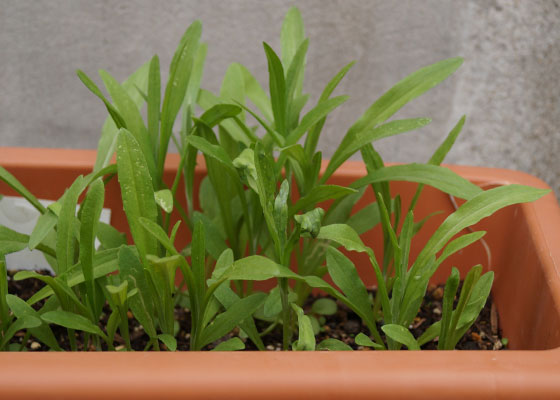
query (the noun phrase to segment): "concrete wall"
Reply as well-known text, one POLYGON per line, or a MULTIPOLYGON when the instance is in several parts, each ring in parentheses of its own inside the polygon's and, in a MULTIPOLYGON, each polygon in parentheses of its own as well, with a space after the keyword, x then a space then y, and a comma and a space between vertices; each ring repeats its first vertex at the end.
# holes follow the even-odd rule
MULTIPOLYGON (((357 63, 340 86, 337 93, 350 95, 351 99, 331 116, 320 145, 327 156, 331 154, 346 130, 376 98, 400 79, 419 68, 444 58, 460 55, 466 58, 465 65, 445 83, 400 111, 399 117, 430 116, 433 123, 420 131, 381 141, 377 147, 387 161, 422 161, 427 159, 461 115, 467 114, 467 125, 447 161, 452 163, 482 165, 519 169, 539 176, 560 192, 560 163, 556 160, 560 149, 560 10, 558 1, 476 1, 410 0, 406 1, 308 0, 297 3, 302 12, 310 42, 305 89, 312 95, 310 104, 316 100, 326 82, 347 62, 355 59, 357 63)), ((239 61, 251 69, 265 87, 267 83, 266 61, 262 48, 262 40, 279 49, 279 33, 283 16, 294 2, 277 0, 127 1, 54 0, 48 1, 0 0, 0 145, 12 146, 95 148, 105 113, 102 104, 82 86, 74 71, 79 67, 95 78, 97 69, 106 69, 119 79, 123 79, 155 53, 159 53, 162 70, 166 70, 173 52, 184 29, 196 18, 203 21, 203 38, 209 45, 203 87, 216 91, 229 62, 239 61)))

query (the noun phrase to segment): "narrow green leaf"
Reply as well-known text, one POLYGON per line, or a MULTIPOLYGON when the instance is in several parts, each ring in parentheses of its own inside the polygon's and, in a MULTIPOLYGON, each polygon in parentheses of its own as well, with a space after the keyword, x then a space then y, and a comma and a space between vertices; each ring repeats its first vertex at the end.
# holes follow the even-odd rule
POLYGON ((331 112, 346 101, 350 96, 338 96, 319 103, 304 116, 296 129, 291 132, 286 141, 288 145, 297 143, 305 133, 321 120, 325 118, 331 112))
POLYGON ((222 164, 233 172, 237 173, 233 163, 229 156, 223 147, 216 145, 212 144, 202 137, 193 135, 191 135, 186 138, 187 143, 188 143, 199 150, 207 156, 211 157, 222 163, 222 164))
POLYGON ((420 69, 399 82, 383 95, 373 104, 366 111, 354 125, 349 130, 342 143, 352 139, 356 133, 377 125, 383 122, 389 118, 404 105, 410 101, 436 86, 458 69, 463 62, 462 58, 457 57, 441 61, 429 66, 420 69))
POLYGON ((284 17, 280 38, 282 47, 282 62, 285 67, 289 66, 292 62, 292 60, 301 44, 305 38, 304 26, 302 17, 298 8, 296 7, 291 7, 284 17))
POLYGON ((160 117, 161 87, 161 79, 159 59, 157 55, 154 55, 151 60, 149 66, 147 104, 148 130, 152 149, 156 149, 158 144, 157 140, 159 135, 160 117))
POLYGON ((193 67, 195 58, 198 52, 199 44, 202 28, 200 21, 195 21, 188 27, 181 40, 172 59, 169 70, 169 76, 162 105, 160 140, 157 159, 159 175, 161 176, 163 172, 163 168, 174 123, 177 115, 183 103, 193 67))
POLYGON ((107 100, 101 91, 93 81, 81 70, 77 70, 77 74, 79 78, 90 91, 100 99, 102 100, 106 107, 117 128, 127 128, 126 123, 124 119, 120 114, 118 110, 107 100))
POLYGON ((86 282, 93 282, 93 259, 95 251, 95 241, 97 228, 104 202, 104 185, 100 177, 90 186, 81 210, 80 245, 80 258, 81 266, 86 282))
POLYGON ((75 228, 77 223, 76 214, 76 206, 80 195, 84 189, 84 180, 82 176, 79 176, 65 193, 62 204, 58 220, 57 229, 56 252, 58 266, 57 275, 65 272, 74 265, 75 233, 75 228))
POLYGON ((175 338, 172 335, 168 334, 160 334, 157 336, 159 340, 165 344, 169 351, 173 352, 177 350, 177 342, 175 338))
POLYGON ((243 258, 236 261, 231 269, 224 277, 230 280, 253 280, 257 281, 283 277, 284 278, 298 278, 298 275, 287 268, 278 264, 271 260, 261 256, 255 255, 243 258))
POLYGON ((409 350, 421 350, 416 340, 413 336, 408 329, 400 325, 392 324, 388 324, 381 327, 385 334, 393 340, 397 342, 401 343, 408 347, 409 350))
MULTIPOLYGON (((351 302, 356 305, 365 316, 373 313, 372 305, 366 287, 359 276, 353 263, 349 259, 336 249, 331 247, 327 249, 327 267, 330 275, 334 282, 342 291, 351 302)), ((372 314, 370 318, 374 318, 372 314)))
POLYGON ((268 61, 269 81, 271 104, 274 117, 275 128, 282 136, 287 137, 286 125, 287 111, 286 113, 287 103, 284 70, 281 62, 276 54, 268 44, 263 43, 264 48, 268 61))
POLYGON ((482 192, 465 203, 444 221, 432 236, 418 256, 415 263, 409 274, 413 277, 423 270, 430 259, 435 256, 450 239, 466 227, 473 225, 482 219, 491 215, 496 211, 509 205, 525 202, 535 201, 549 192, 549 190, 538 189, 520 185, 508 185, 495 188, 482 192))
POLYGON ((118 81, 102 69, 99 73, 106 87, 126 124, 124 127, 132 134, 140 146, 148 167, 152 181, 156 181, 157 177, 156 170, 156 165, 154 155, 154 148, 151 144, 151 139, 144 123, 139 109, 132 98, 118 81))
MULTIPOLYGON (((6 301, 12 311, 17 318, 24 318, 28 316, 35 318, 40 321, 40 314, 36 311, 28 304, 23 300, 16 296, 8 294, 6 297, 6 301)), ((43 343, 47 345, 50 349, 59 351, 60 349, 59 345, 50 327, 46 324, 41 324, 40 326, 28 328, 29 332, 36 338, 43 343)))
POLYGON ((316 350, 319 351, 353 351, 352 347, 351 347, 345 343, 337 339, 331 338, 324 340, 317 345, 316 350))
POLYGON ((206 283, 205 260, 206 251, 204 225, 201 221, 197 221, 195 224, 191 246, 191 254, 192 270, 197 288, 196 291, 197 295, 204 296, 206 289, 205 281, 206 283))
POLYGON ((433 165, 415 164, 398 165, 382 168, 369 173, 366 177, 361 178, 351 184, 351 187, 357 188, 374 183, 393 181, 404 181, 421 183, 429 185, 454 196, 466 199, 470 199, 481 193, 482 189, 447 168, 433 165))
POLYGON ((36 248, 46 237, 53 230, 56 225, 58 221, 58 217, 54 212, 49 209, 45 213, 40 215, 34 228, 30 236, 29 241, 29 249, 32 250, 36 248))
MULTIPOLYGON (((319 137, 323 127, 326 121, 326 116, 322 119, 311 129, 306 137, 305 142, 304 148, 306 153, 310 157, 315 152, 319 137)), ((355 63, 355 61, 352 61, 340 70, 329 82, 323 91, 319 99, 318 103, 327 100, 343 78, 350 69, 355 63)))
POLYGON ((402 133, 411 131, 425 126, 431 122, 431 119, 425 118, 416 118, 414 119, 398 120, 389 122, 383 125, 357 132, 349 139, 345 138, 333 155, 325 172, 322 178, 322 182, 325 182, 340 165, 363 147, 374 141, 402 133))
MULTIPOLYGON (((94 168, 94 172, 100 171, 104 168, 109 165, 115 151, 118 130, 121 126, 117 127, 111 116, 108 116, 102 128, 101 136, 98 143, 96 160, 94 168)), ((139 68, 122 83, 122 87, 126 90, 128 94, 138 108, 144 103, 144 99, 140 92, 147 92, 148 79, 150 63, 148 61, 139 68)))
POLYGON ((240 338, 236 337, 233 337, 219 344, 213 349, 210 351, 236 351, 245 349, 245 344, 240 338))
POLYGON ((147 165, 139 145, 132 135, 127 130, 121 130, 118 135, 117 156, 118 177, 121 189, 123 205, 133 239, 143 261, 147 254, 157 254, 158 249, 156 241, 146 232, 139 222, 139 218, 143 217, 155 223, 157 220, 157 206, 155 200, 152 182, 147 165))
POLYGON ((219 124, 224 120, 234 117, 241 113, 242 109, 239 106, 231 104, 216 104, 206 111, 204 113, 200 118, 208 127, 212 128, 219 124))
POLYGON ((341 245, 350 251, 367 252, 367 249, 357 233, 349 226, 345 224, 331 224, 333 225, 322 226, 318 236, 316 237, 319 239, 331 240, 341 245))
POLYGON ((194 212, 193 217, 193 223, 195 224, 200 220, 204 226, 205 239, 206 245, 206 249, 208 253, 212 257, 217 260, 220 255, 227 249, 227 244, 220 230, 213 221, 204 214, 198 212, 194 212))
POLYGON ((366 233, 381 222, 381 217, 379 212, 378 203, 371 203, 366 206, 358 211, 356 213, 349 217, 346 223, 348 225, 356 231, 360 235, 366 233))
POLYGON ((115 228, 109 224, 99 222, 97 229, 97 237, 104 249, 114 249, 127 244, 126 234, 120 232, 115 228))
POLYGON ((212 324, 206 327, 201 334, 201 342, 200 347, 203 347, 208 344, 213 342, 226 334, 255 312, 257 308, 261 306, 265 299, 266 294, 262 293, 257 293, 241 299, 235 303, 223 313, 218 315, 212 324))
POLYGON ((59 310, 47 312, 41 315, 41 319, 48 323, 52 323, 70 329, 87 332, 93 334, 103 337, 105 337, 105 335, 98 326, 93 324, 90 320, 80 315, 65 311, 59 310))
POLYGON ((4 226, 0 225, 0 255, 5 255, 16 252, 20 251, 28 247, 28 244, 30 239, 28 235, 22 234, 4 226))
POLYGON ((155 323, 152 316, 155 314, 152 293, 146 278, 143 266, 137 256, 130 247, 124 246, 118 251, 118 265, 121 279, 126 279, 129 283, 130 287, 138 289, 138 294, 130 298, 128 302, 131 310, 135 317, 142 325, 150 338, 156 337, 155 323))
POLYGON ((449 329, 452 319, 453 305, 460 279, 459 271, 454 266, 450 275, 445 284, 444 294, 442 308, 442 314, 440 331, 438 345, 438 349, 442 350, 447 348, 448 337, 452 339, 453 333, 449 329))
POLYGON ((0 179, 10 186, 14 190, 22 196, 35 208, 42 214, 46 213, 46 209, 32 193, 26 188, 9 172, 4 168, 0 166, 0 179))
POLYGON ((260 84, 247 68, 241 64, 237 64, 243 75, 244 81, 244 87, 246 95, 251 101, 259 110, 264 117, 267 121, 272 122, 273 118, 271 107, 270 100, 266 93, 260 84))
POLYGON ((378 344, 374 342, 367 336, 363 333, 359 333, 354 339, 356 344, 360 346, 372 347, 376 349, 377 350, 383 350, 383 347, 378 344))

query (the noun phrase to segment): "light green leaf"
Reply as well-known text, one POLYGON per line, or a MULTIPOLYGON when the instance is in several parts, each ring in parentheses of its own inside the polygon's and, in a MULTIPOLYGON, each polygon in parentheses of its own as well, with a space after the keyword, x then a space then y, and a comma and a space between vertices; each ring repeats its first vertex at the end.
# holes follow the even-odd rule
POLYGON ((163 189, 154 193, 154 197, 156 202, 165 212, 169 214, 173 211, 173 206, 174 202, 173 200, 173 196, 170 190, 168 189, 163 189))
POLYGON ((117 156, 118 177, 121 189, 123 205, 127 218, 131 233, 142 260, 145 260, 146 254, 158 254, 158 249, 156 241, 146 232, 139 222, 139 218, 143 217, 155 223, 157 220, 157 210, 151 177, 140 147, 132 135, 127 130, 121 130, 118 135, 117 156))
POLYGON ((333 155, 320 182, 325 182, 336 170, 340 165, 363 147, 374 141, 402 133, 411 131, 425 126, 432 121, 427 118, 418 118, 414 119, 409 119, 392 121, 380 126, 357 132, 348 139, 348 133, 333 155))
POLYGON ((28 202, 42 214, 46 212, 46 209, 32 193, 26 188, 9 172, 4 168, 0 166, 0 179, 10 186, 14 190, 19 194, 25 198, 28 202))
MULTIPOLYGON (((101 214, 104 202, 104 183, 99 177, 90 187, 87 194, 81 209, 80 245, 80 260, 81 266, 86 282, 93 282, 93 261, 95 250, 95 240, 97 231, 97 227, 101 214)), ((93 295, 92 291, 89 295, 93 295)))
POLYGON ((356 344, 360 346, 372 347, 376 349, 377 350, 383 350, 383 347, 376 343, 372 341, 369 337, 362 333, 359 333, 354 339, 356 344))
POLYGON ((311 310, 315 313, 321 315, 334 315, 337 311, 338 307, 335 301, 331 299, 324 297, 325 298, 320 298, 314 301, 311 310))
POLYGON ((401 343, 408 347, 409 350, 420 350, 418 343, 408 329, 400 325, 392 324, 388 324, 381 327, 385 334, 393 340, 397 342, 401 343))
POLYGON ((451 238, 465 228, 478 222, 482 219, 489 216, 498 210, 509 205, 525 202, 535 201, 549 192, 549 190, 538 189, 520 185, 507 185, 488 190, 481 193, 468 201, 461 206, 442 223, 427 243, 418 256, 409 274, 413 277, 423 270, 430 259, 436 255, 451 238))
POLYGON ((200 337, 202 342, 199 346, 200 348, 220 338, 229 332, 247 318, 250 317, 263 302, 265 300, 266 294, 262 293, 256 293, 247 297, 240 299, 224 312, 216 317, 213 323, 204 329, 200 337))
POLYGON ((44 214, 40 215, 34 228, 30 236, 29 241, 29 249, 33 250, 40 244, 53 229, 56 225, 58 221, 58 217, 54 212, 48 209, 44 214))
POLYGON ((319 351, 353 351, 352 347, 341 341, 333 338, 329 338, 324 340, 317 345, 316 350, 319 351))
POLYGON ((284 69, 280 60, 276 54, 268 44, 263 43, 264 48, 268 61, 269 81, 271 104, 274 117, 275 128, 282 136, 286 137, 287 107, 286 89, 284 69))
POLYGON ((327 250, 327 267, 330 275, 334 282, 354 305, 359 308, 362 314, 366 315, 370 315, 370 319, 373 319, 373 311, 371 302, 366 288, 359 276, 353 263, 349 259, 336 249, 329 247, 327 250))
POLYGON ((234 165, 232 161, 224 148, 218 145, 212 144, 205 139, 199 136, 191 135, 186 138, 187 143, 188 143, 199 150, 205 155, 213 158, 222 163, 222 164, 233 172, 237 173, 234 165))
POLYGON ((62 204, 58 220, 57 229, 56 252, 58 267, 57 274, 61 274, 67 271, 74 264, 75 232, 75 228, 77 223, 76 214, 76 207, 79 196, 85 188, 83 184, 85 180, 80 175, 73 183, 70 188, 66 191, 62 200, 62 204))
POLYGON ((236 351, 245 349, 245 344, 240 338, 236 337, 233 337, 219 344, 213 349, 210 351, 236 351))
MULTIPOLYGON (((101 136, 98 143, 96 160, 94 168, 94 172, 100 171, 109 164, 115 151, 118 129, 111 116, 106 118, 102 129, 101 136)), ((140 92, 147 92, 148 79, 150 63, 146 62, 131 75, 122 83, 122 87, 126 90, 128 94, 138 108, 143 104, 144 99, 140 92)))
POLYGON ((334 241, 350 251, 364 252, 368 251, 356 231, 346 224, 331 224, 333 225, 322 226, 317 238, 334 241))
POLYGON ((30 239, 28 235, 22 234, 15 231, 7 227, 0 225, 0 255, 5 255, 16 252, 20 251, 28 247, 28 243, 30 239))
POLYGON ((41 319, 48 323, 59 325, 69 329, 87 332, 93 334, 103 337, 105 337, 105 335, 98 326, 93 324, 90 320, 80 315, 65 311, 59 310, 47 312, 41 315, 41 319))
POLYGON ((177 350, 177 342, 175 338, 172 335, 168 334, 160 334, 157 336, 159 340, 165 344, 169 351, 173 352, 177 350))
POLYGON ((447 168, 433 165, 418 164, 414 164, 399 165, 381 168, 369 173, 368 175, 352 183, 350 187, 357 188, 374 183, 392 181, 402 181, 415 182, 429 185, 454 196, 466 199, 470 199, 481 193, 482 189, 463 178, 447 168))
POLYGON ((315 351, 316 343, 312 325, 309 317, 305 315, 303 309, 292 302, 291 307, 296 311, 298 319, 298 339, 293 345, 293 350, 298 351, 315 351))
POLYGON ((109 224, 99 222, 97 229, 97 237, 104 249, 114 249, 127 244, 126 234, 120 232, 115 228, 109 224))

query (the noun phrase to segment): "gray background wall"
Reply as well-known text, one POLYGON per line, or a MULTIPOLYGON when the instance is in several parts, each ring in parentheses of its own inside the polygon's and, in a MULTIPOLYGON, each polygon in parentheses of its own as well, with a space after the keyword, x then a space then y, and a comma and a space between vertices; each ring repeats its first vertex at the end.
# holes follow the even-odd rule
POLYGON ((262 48, 262 40, 279 50, 279 34, 283 16, 290 6, 296 4, 301 9, 310 43, 305 90, 312 95, 310 104, 316 100, 326 82, 346 63, 356 59, 357 64, 340 85, 338 93, 351 95, 351 99, 331 116, 320 145, 327 156, 331 154, 346 130, 377 97, 403 77, 421 67, 444 58, 462 55, 466 61, 456 74, 442 85, 409 105, 399 113, 400 117, 430 116, 434 122, 422 130, 382 141, 378 147, 387 161, 425 161, 459 118, 467 113, 467 123, 461 137, 447 159, 450 163, 494 166, 522 170, 544 179, 560 193, 560 71, 560 2, 551 0, 519 1, 447 1, 441 0, 375 1, 341 0, 271 1, 243 0, 172 1, 0 0, 0 146, 95 148, 105 113, 102 104, 82 86, 74 71, 79 67, 93 77, 98 69, 106 69, 121 80, 157 52, 165 71, 183 30, 196 18, 203 21, 203 39, 209 46, 203 86, 216 92, 228 64, 235 61, 245 64, 267 86, 266 60, 262 48))

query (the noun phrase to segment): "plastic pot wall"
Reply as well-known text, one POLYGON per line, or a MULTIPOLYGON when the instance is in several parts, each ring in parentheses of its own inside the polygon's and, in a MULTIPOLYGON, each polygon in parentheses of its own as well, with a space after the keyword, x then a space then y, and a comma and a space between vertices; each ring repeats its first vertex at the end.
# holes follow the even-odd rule
MULTIPOLYGON (((490 253, 486 252, 482 244, 476 243, 445 262, 435 275, 434 281, 443 283, 453 265, 463 272, 479 263, 496 272, 492 295, 498 309, 503 335, 509 339, 509 351, 340 352, 301 352, 67 353, 0 353, 0 398, 119 398, 126 396, 139 399, 168 398, 232 398, 253 399, 318 398, 423 398, 427 399, 470 398, 512 399, 517 398, 560 398, 560 208, 552 193, 535 202, 506 208, 475 226, 474 230, 485 230, 490 253)), ((0 148, 0 164, 11 172, 39 198, 56 200, 78 175, 90 173, 95 160, 95 152, 86 150, 0 148)), ((415 214, 416 221, 438 209, 445 212, 429 219, 411 250, 414 257, 433 231, 454 208, 450 197, 426 186, 415 214)), ((455 172, 484 187, 515 183, 547 188, 545 183, 527 174, 502 169, 450 166, 455 172)), ((124 232, 128 229, 121 203, 117 179, 108 184, 105 207, 112 208, 112 224, 124 232)), ((361 162, 347 162, 329 182, 346 186, 366 172, 361 162)), ((367 261, 354 253, 349 253, 367 283, 374 284, 372 271, 367 261)), ((405 207, 414 193, 416 184, 394 182, 391 189, 402 196, 405 207)), ((375 229, 362 237, 380 257, 379 231, 375 229)), ((171 181, 178 164, 178 156, 169 155, 164 176, 171 181)), ((197 185, 206 172, 202 163, 197 169, 197 185)), ((5 185, 0 183, 0 194, 16 195, 5 185)), ((355 209, 370 202, 373 196, 370 191, 355 209)), ((179 239, 178 246, 188 243, 185 235, 179 239)))

